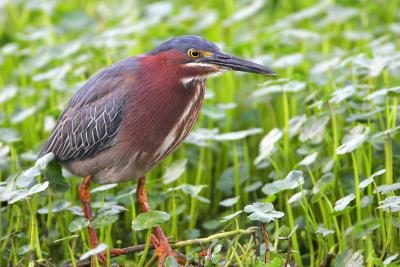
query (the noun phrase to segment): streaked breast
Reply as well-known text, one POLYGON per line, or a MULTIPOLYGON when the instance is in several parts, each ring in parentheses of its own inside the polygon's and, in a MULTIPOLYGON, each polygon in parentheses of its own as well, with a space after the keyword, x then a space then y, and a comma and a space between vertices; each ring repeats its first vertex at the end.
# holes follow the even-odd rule
POLYGON ((206 86, 204 80, 197 80, 193 81, 193 85, 190 86, 193 88, 187 88, 187 90, 194 90, 194 93, 192 97, 178 119, 177 119, 175 124, 170 131, 163 141, 161 145, 155 154, 155 160, 158 161, 162 159, 177 149, 178 147, 192 130, 199 115, 200 111, 204 98, 206 86))

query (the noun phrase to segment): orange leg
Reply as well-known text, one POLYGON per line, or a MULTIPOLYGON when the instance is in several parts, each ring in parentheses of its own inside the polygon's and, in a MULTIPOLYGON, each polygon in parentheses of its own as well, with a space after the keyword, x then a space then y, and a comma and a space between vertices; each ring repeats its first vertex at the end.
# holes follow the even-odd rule
MULTIPOLYGON (((93 216, 91 206, 91 197, 89 185, 93 175, 88 175, 82 182, 79 188, 79 194, 81 203, 85 218, 92 222, 93 216)), ((90 248, 96 247, 99 243, 96 231, 89 226, 88 227, 89 236, 90 240, 90 248)), ((103 265, 107 265, 106 256, 105 251, 97 255, 99 262, 103 265)), ((125 254, 123 249, 111 249, 109 254, 116 256, 120 255, 125 254)))
MULTIPOLYGON (((167 239, 165 235, 160 227, 154 227, 153 230, 153 234, 151 238, 152 243, 155 248, 159 258, 158 265, 160 267, 164 266, 164 264, 166 257, 171 256, 175 258, 179 255, 171 248, 167 239)), ((145 184, 145 177, 141 177, 138 181, 137 190, 136 192, 138 204, 143 212, 149 212, 150 208, 148 204, 147 195, 145 184)))

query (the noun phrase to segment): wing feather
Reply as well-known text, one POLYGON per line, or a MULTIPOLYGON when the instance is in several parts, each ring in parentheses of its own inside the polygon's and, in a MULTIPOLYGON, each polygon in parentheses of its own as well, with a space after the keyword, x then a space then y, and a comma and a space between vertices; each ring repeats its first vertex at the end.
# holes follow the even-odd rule
POLYGON ((133 86, 125 84, 127 77, 132 78, 133 73, 137 68, 137 58, 133 57, 118 62, 108 68, 101 71, 88 81, 75 95, 69 102, 65 110, 60 116, 52 133, 40 152, 39 157, 49 152, 53 152, 58 160, 64 161, 73 160, 85 159, 96 155, 103 150, 113 145, 115 137, 120 129, 126 104, 125 90, 123 86, 133 86))

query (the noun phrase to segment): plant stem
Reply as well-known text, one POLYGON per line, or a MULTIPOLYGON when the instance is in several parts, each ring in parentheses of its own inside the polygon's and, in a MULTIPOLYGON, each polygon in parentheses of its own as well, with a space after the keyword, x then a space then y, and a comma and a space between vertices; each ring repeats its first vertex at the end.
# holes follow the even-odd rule
MULTIPOLYGON (((193 229, 195 227, 197 218, 197 199, 193 197, 191 197, 190 217, 189 228, 189 229, 193 229)), ((197 170, 196 177, 195 185, 197 185, 201 184, 202 173, 204 157, 205 152, 204 148, 201 148, 199 157, 197 170)))
POLYGON ((71 260, 71 263, 72 267, 76 267, 77 266, 76 263, 74 256, 73 250, 72 249, 69 243, 67 243, 68 250, 69 252, 69 256, 71 260))
MULTIPOLYGON (((233 155, 234 167, 234 185, 235 195, 237 196, 241 196, 240 187, 241 189, 240 182, 240 172, 239 167, 240 169, 239 162, 239 158, 237 145, 238 144, 234 143, 233 147, 233 151, 234 157, 233 155)), ((235 206, 237 210, 240 210, 241 202, 241 200, 238 200, 235 206)))
POLYGON ((146 238, 146 242, 143 253, 140 259, 138 266, 141 267, 142 267, 144 263, 149 250, 150 244, 151 234, 152 230, 150 228, 147 232, 146 238))
POLYGON ((352 153, 351 151, 352 162, 353 160, 354 178, 355 183, 354 185, 355 189, 356 201, 357 221, 359 223, 360 223, 362 219, 361 208, 360 204, 361 200, 360 191, 358 186, 359 184, 359 175, 357 163, 356 158, 353 151, 352 153))

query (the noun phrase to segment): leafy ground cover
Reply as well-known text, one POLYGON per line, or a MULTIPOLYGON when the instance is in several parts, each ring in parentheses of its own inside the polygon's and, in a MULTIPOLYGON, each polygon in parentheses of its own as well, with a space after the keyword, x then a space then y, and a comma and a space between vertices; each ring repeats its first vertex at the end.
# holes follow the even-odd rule
MULTIPOLYGON (((224 1, 91 1, 21 1, 2 0, 0 4, 0 201, 0 266, 59 265, 69 262, 74 266, 100 251, 131 245, 141 245, 140 251, 112 260, 125 266, 153 266, 157 260, 149 246, 149 228, 159 224, 171 238, 175 247, 193 264, 212 266, 365 266, 398 266, 400 245, 399 146, 398 126, 400 13, 398 0, 352 1, 286 1, 282 0, 224 1), (80 178, 64 174, 65 182, 50 155, 36 161, 37 153, 69 98, 96 71, 121 58, 145 52, 171 36, 189 33, 203 36, 217 43, 228 52, 254 59, 275 69, 280 75, 273 80, 253 75, 227 73, 209 80, 206 100, 197 127, 182 147, 148 175, 148 188, 153 213, 139 215, 135 199, 135 182, 92 187, 96 217, 91 226, 98 230, 102 244, 94 250, 89 249, 85 227, 90 223, 82 217, 77 191, 80 178)), ((167 265, 176 266, 175 261, 169 260, 167 265)))

